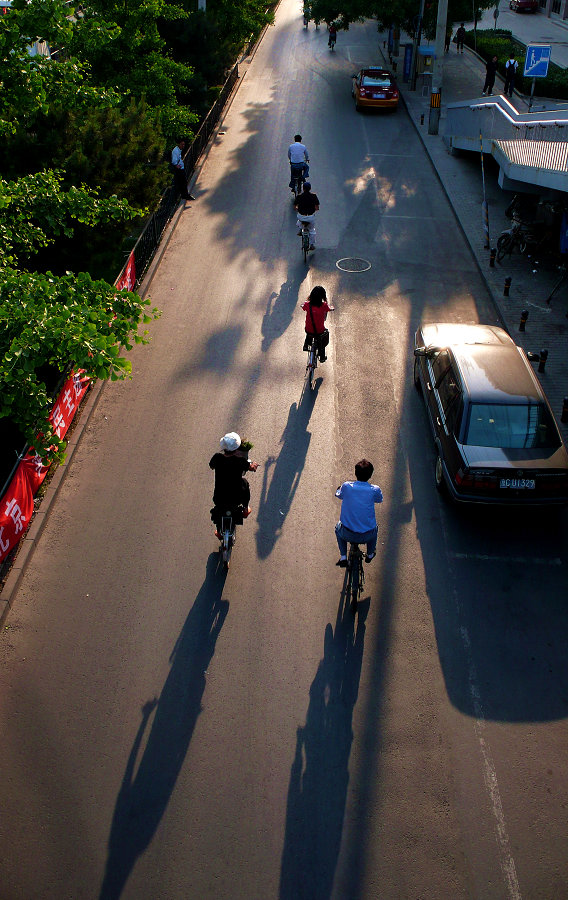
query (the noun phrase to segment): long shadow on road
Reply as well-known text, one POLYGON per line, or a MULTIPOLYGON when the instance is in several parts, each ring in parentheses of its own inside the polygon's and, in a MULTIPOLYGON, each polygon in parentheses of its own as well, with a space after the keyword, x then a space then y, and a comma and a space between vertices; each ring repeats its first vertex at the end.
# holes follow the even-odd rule
POLYGON ((369 599, 359 603, 356 617, 351 611, 345 582, 341 597, 334 631, 330 623, 325 627, 324 654, 310 689, 310 699, 305 725, 299 728, 288 793, 285 838, 281 867, 279 900, 327 900, 331 895, 341 842, 349 775, 348 765, 353 737, 352 725, 353 711, 357 700, 363 656, 365 633, 365 621, 369 608, 369 599))
POLYGON ((312 391, 304 389, 299 405, 295 401, 290 408, 287 423, 281 438, 282 450, 277 458, 271 457, 266 460, 263 472, 263 484, 257 521, 258 527, 256 536, 258 556, 262 559, 267 558, 272 551, 280 534, 283 523, 292 503, 305 463, 311 438, 308 426, 322 379, 317 379, 312 391), (273 475, 270 480, 270 469, 273 475))
POLYGON ((171 656, 171 669, 159 698, 148 701, 142 708, 142 719, 128 759, 111 826, 107 864, 99 900, 115 900, 119 898, 138 858, 148 846, 166 809, 185 758, 201 708, 201 701, 205 687, 205 673, 214 654, 216 642, 228 612, 229 603, 221 599, 225 577, 217 571, 218 554, 211 554, 208 560, 205 580, 186 619, 171 656), (144 751, 138 763, 138 755, 153 710, 155 714, 144 751))

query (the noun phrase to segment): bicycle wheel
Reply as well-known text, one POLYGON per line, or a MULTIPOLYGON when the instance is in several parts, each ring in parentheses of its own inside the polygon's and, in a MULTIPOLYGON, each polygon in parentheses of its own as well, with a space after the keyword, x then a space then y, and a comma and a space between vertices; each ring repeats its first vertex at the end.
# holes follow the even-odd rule
POLYGON ((506 253, 511 254, 513 247, 513 235, 506 233, 501 235, 498 239, 497 244, 497 260, 501 261, 506 253))
POLYGON ((232 534, 225 534, 223 540, 222 551, 222 555, 223 563, 225 571, 229 571, 230 559, 233 545, 232 534))
POLYGON ((310 388, 314 387, 313 386, 314 376, 315 370, 317 367, 317 350, 316 345, 314 340, 311 346, 309 355, 308 370, 308 379, 310 388))
POLYGON ((307 229, 302 229, 302 250, 304 258, 304 262, 307 263, 309 247, 309 233, 307 229))
POLYGON ((348 574, 347 595, 350 599, 350 604, 353 610, 356 608, 359 591, 359 574, 360 558, 357 547, 350 545, 348 560, 348 574))

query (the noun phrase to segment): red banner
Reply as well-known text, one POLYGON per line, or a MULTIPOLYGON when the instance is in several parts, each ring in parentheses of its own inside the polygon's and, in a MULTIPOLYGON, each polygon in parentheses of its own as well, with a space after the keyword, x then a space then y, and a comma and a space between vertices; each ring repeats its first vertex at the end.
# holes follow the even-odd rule
MULTIPOLYGON (((33 497, 47 474, 48 466, 44 466, 40 456, 31 450, 21 461, 8 488, 0 501, 0 563, 19 541, 28 527, 33 511, 33 497)), ((81 371, 72 373, 65 382, 51 413, 49 419, 58 437, 63 438, 72 421, 91 380, 81 371)))
POLYGON ((115 285, 119 290, 126 289, 129 291, 133 291, 135 286, 136 280, 134 249, 131 253, 127 263, 121 275, 115 285))

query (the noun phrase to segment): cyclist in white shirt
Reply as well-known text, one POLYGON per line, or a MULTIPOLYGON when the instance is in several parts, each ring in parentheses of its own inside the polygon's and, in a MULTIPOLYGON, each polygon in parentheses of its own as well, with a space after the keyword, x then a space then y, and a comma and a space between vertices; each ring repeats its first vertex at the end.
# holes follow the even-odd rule
POLYGON ((302 142, 302 136, 299 134, 295 134, 294 141, 288 148, 288 156, 290 163, 291 172, 290 187, 292 191, 294 188, 294 179, 299 172, 304 180, 308 178, 309 174, 309 156, 307 148, 302 142))

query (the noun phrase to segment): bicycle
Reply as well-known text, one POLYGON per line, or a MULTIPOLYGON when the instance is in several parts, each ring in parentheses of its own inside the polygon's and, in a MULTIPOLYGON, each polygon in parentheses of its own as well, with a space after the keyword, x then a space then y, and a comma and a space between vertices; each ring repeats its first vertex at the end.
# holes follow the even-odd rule
POLYGON ((291 176, 293 199, 295 200, 302 192, 305 179, 303 168, 296 172, 292 171, 292 176, 291 176))
POLYGON ((220 542, 219 551, 225 570, 228 571, 230 563, 231 553, 236 540, 236 523, 232 510, 228 510, 221 516, 220 535, 221 535, 220 542))
POLYGON ((308 253, 310 249, 310 240, 309 223, 306 222, 302 222, 301 237, 301 251, 303 254, 305 264, 308 258, 308 253))
POLYGON ((311 335, 311 342, 307 348, 308 355, 308 359, 306 367, 306 375, 310 389, 313 388, 314 376, 318 361, 318 342, 317 335, 311 335))
POLYGON ((359 598, 364 589, 365 578, 363 564, 363 552, 359 544, 354 543, 350 543, 347 566, 347 594, 351 599, 351 607, 353 611, 356 609, 359 598))
POLYGON ((534 253, 544 248, 552 241, 553 237, 551 230, 537 225, 530 225, 519 220, 515 220, 511 228, 501 233, 497 241, 497 260, 500 262, 506 254, 511 255, 514 248, 518 247, 520 253, 525 254, 530 250, 534 253))

